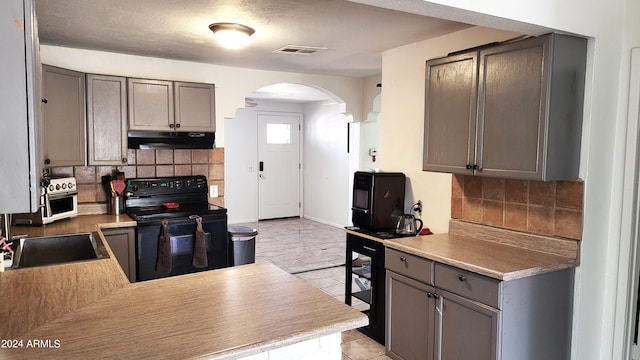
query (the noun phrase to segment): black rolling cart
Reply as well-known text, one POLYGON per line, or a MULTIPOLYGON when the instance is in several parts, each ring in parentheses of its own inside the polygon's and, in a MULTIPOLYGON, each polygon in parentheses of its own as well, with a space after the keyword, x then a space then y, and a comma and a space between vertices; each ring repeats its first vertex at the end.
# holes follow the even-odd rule
POLYGON ((367 308, 362 311, 369 316, 369 325, 359 329, 364 334, 384 345, 385 325, 385 254, 383 240, 375 240, 347 232, 346 239, 346 259, 345 304, 355 307, 357 300, 366 304, 359 304, 358 308, 367 308), (352 261, 354 252, 359 256, 352 261))

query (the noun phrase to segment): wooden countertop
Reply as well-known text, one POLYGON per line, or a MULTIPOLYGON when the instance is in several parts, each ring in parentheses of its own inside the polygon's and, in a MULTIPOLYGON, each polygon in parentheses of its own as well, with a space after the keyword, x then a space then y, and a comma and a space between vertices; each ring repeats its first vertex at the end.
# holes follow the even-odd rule
MULTIPOLYGON (((11 270, 0 274, 0 317, 4 322, 0 329, 0 339, 22 339, 26 347, 27 340, 58 340, 59 348, 0 349, 0 359, 32 359, 38 357, 51 359, 124 358, 236 358, 367 325, 367 316, 269 263, 259 263, 137 283, 129 283, 107 245, 111 258, 84 262, 11 270)), ((83 215, 76 218, 58 222, 41 227, 15 226, 14 235, 44 236, 93 231, 106 228, 136 226, 135 222, 125 215, 83 215)))
POLYGON ((53 223, 41 226, 26 226, 20 225, 12 226, 12 236, 18 236, 24 234, 31 237, 56 235, 78 233, 96 231, 100 228, 135 227, 137 222, 125 214, 117 216, 104 214, 106 215, 80 215, 74 218, 61 220, 53 223))
POLYGON ((385 240, 351 230, 344 231, 372 240, 382 242, 387 247, 456 267, 500 280, 512 280, 577 266, 579 262, 577 256, 578 245, 577 241, 539 236, 453 220, 450 224, 450 233, 443 234, 409 237, 385 240))
POLYGON ((24 335, 22 339, 46 339, 59 340, 59 349, 34 349, 2 350, 4 359, 32 359, 38 356, 44 356, 49 359, 126 358, 138 359, 155 358, 234 358, 260 352, 314 338, 367 325, 369 319, 357 310, 346 305, 270 263, 259 263, 131 284, 114 292, 100 301, 46 324, 24 335))

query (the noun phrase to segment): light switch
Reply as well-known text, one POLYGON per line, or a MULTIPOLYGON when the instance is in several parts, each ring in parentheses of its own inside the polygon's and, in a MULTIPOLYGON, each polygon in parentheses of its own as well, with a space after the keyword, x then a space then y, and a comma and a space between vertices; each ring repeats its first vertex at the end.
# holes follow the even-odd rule
POLYGON ((218 196, 218 185, 210 185, 209 197, 213 198, 217 198, 218 196))

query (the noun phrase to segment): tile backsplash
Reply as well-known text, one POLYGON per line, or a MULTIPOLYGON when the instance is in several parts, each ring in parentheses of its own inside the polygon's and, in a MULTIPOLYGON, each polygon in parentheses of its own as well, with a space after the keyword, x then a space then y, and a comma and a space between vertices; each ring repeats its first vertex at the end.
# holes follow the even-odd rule
POLYGON ((55 167, 51 168, 51 175, 55 177, 68 176, 75 176, 77 182, 79 210, 79 214, 95 214, 106 213, 108 197, 101 183, 101 176, 110 175, 115 171, 121 171, 125 173, 126 178, 145 177, 180 176, 197 175, 206 175, 209 185, 218 185, 218 198, 209 198, 209 202, 224 207, 224 148, 209 149, 152 150, 148 149, 140 150, 128 149, 128 164, 121 166, 81 166, 55 167))
POLYGON ((519 180, 460 175, 453 175, 452 182, 451 217, 471 222, 543 235, 581 240, 582 235, 583 195, 584 182, 578 180, 574 181, 554 181, 550 182, 519 180))

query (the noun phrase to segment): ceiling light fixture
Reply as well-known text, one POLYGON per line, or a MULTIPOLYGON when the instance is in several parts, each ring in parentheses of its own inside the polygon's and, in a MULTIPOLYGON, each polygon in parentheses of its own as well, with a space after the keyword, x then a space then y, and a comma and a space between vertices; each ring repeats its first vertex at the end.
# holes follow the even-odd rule
POLYGON ((223 47, 233 49, 241 48, 247 44, 250 36, 256 31, 252 28, 241 24, 233 23, 214 23, 209 25, 209 29, 213 32, 216 39, 223 47))

